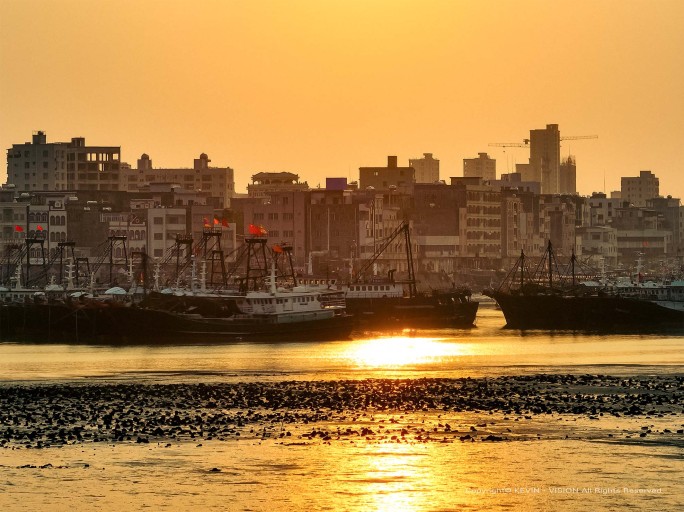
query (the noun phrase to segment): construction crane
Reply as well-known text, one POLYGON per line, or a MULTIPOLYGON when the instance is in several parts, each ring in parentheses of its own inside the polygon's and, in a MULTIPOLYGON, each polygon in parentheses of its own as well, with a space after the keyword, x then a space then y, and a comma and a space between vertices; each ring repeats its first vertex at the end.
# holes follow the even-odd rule
MULTIPOLYGON (((505 154, 507 148, 530 148, 530 138, 525 138, 522 143, 515 142, 493 143, 489 143, 489 146, 498 147, 502 147, 505 154)), ((569 140, 592 139, 598 138, 598 135, 579 135, 577 136, 561 136, 559 141, 569 140)))
MULTIPOLYGON (((503 143, 489 143, 489 146, 504 147, 529 147, 530 142, 530 138, 525 138, 522 143, 509 142, 503 143)), ((570 140, 593 139, 598 138, 598 135, 582 135, 580 136, 561 136, 559 141, 570 140)))
POLYGON ((529 147, 529 139, 523 139, 527 142, 521 143, 491 143, 487 144, 490 146, 503 147, 505 148, 508 147, 529 147))

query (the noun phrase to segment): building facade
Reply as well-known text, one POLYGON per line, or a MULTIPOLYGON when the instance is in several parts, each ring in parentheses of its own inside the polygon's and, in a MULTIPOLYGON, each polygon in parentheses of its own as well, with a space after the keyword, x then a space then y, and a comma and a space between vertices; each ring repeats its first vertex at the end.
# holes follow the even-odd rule
POLYGON ((423 158, 409 159, 409 167, 413 168, 415 172, 415 183, 434 183, 439 181, 439 160, 434 158, 432 153, 424 153, 423 158))
POLYGON ((120 190, 120 172, 121 168, 120 155, 120 147, 106 146, 86 146, 84 137, 76 137, 68 144, 67 155, 67 186, 69 190, 89 190, 116 191, 120 190))
POLYGON ((523 181, 537 181, 541 183, 541 194, 556 194, 560 193, 560 133, 557 124, 548 124, 545 129, 530 130, 530 137, 529 141, 530 147, 529 176, 523 176, 523 181))
POLYGON ((360 178, 359 181, 361 190, 366 190, 370 188, 377 190, 388 190, 392 188, 402 193, 411 193, 415 182, 415 169, 412 167, 398 167, 397 156, 388 156, 387 167, 359 167, 360 178))
POLYGON ((70 146, 64 142, 52 143, 47 143, 47 138, 45 132, 39 131, 33 134, 32 141, 21 144, 14 144, 7 152, 7 184, 13 185, 17 191, 24 191, 28 192, 43 191, 66 190, 68 186, 67 173, 67 155, 70 146))
POLYGON ((648 200, 659 196, 659 179, 650 170, 642 170, 638 177, 621 177, 621 197, 626 201, 638 207, 645 207, 648 200))
POLYGON ((486 181, 491 181, 496 180, 496 160, 491 158, 487 153, 478 153, 479 157, 470 159, 463 159, 463 176, 467 178, 472 177, 478 177, 483 179, 486 181))
POLYGON ((158 183, 176 183, 184 190, 205 193, 218 200, 212 202, 216 208, 226 208, 230 206, 230 200, 235 195, 234 172, 231 167, 213 167, 208 164, 212 161, 203 152, 198 158, 194 160, 192 168, 153 168, 152 161, 148 155, 144 154, 137 160, 137 169, 124 169, 121 174, 121 189, 131 192, 144 190, 151 185, 158 183))
POLYGON ((573 195, 577 193, 576 176, 576 161, 573 156, 569 156, 560 162, 559 174, 560 183, 559 186, 559 193, 564 194, 569 194, 573 195))
POLYGON ((252 183, 247 186, 248 196, 251 198, 268 198, 271 193, 285 191, 308 191, 309 187, 307 182, 300 182, 297 174, 286 172, 261 172, 252 176, 252 183))

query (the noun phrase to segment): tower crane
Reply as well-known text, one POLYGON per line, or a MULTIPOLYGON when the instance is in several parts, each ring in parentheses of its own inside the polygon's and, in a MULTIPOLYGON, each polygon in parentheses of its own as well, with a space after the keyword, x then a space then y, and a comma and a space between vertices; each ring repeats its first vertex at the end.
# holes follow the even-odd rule
POLYGON ((487 144, 490 146, 503 147, 505 148, 508 147, 529 147, 529 139, 523 139, 527 142, 521 143, 491 143, 487 144))
MULTIPOLYGON (((502 147, 505 153, 507 148, 530 148, 530 138, 525 138, 522 143, 516 142, 490 143, 487 145, 497 147, 502 147)), ((598 138, 598 135, 578 135, 576 136, 561 136, 559 141, 570 140, 593 139, 598 138)))
MULTIPOLYGON (((501 143, 489 143, 488 146, 505 147, 529 147, 530 142, 530 138, 525 138, 522 143, 509 142, 501 143)), ((561 136, 559 141, 570 140, 593 139, 598 138, 598 135, 581 135, 579 136, 561 136)))

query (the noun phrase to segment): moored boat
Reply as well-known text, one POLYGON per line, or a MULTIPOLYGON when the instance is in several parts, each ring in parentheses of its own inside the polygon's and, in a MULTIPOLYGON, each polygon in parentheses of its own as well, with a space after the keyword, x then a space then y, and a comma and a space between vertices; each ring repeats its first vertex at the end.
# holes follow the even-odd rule
POLYGON ((96 297, 83 293, 73 293, 59 299, 41 300, 31 299, 3 304, 0 308, 0 337, 51 342, 58 341, 94 341, 154 344, 176 342, 226 342, 240 340, 298 341, 343 339, 348 337, 353 327, 352 317, 345 312, 344 303, 328 304, 321 300, 321 292, 298 287, 284 288, 277 286, 275 270, 272 266, 268 289, 229 293, 206 291, 204 284, 197 290, 177 290, 171 293, 149 292, 139 302, 125 295, 125 290, 111 288, 111 293, 96 297))
POLYGON ((575 256, 571 257, 567 272, 558 272, 559 267, 549 241, 546 252, 533 272, 525 266, 524 252, 514 267, 498 289, 485 291, 487 295, 496 300, 506 318, 506 327, 517 329, 583 330, 632 332, 666 330, 684 330, 684 282, 642 283, 610 283, 603 280, 581 282, 575 272, 575 256))
POLYGON ((439 290, 435 289, 427 293, 418 291, 411 250, 410 230, 408 224, 402 223, 385 241, 374 254, 358 271, 352 283, 341 287, 345 294, 347 311, 354 316, 359 325, 375 328, 419 328, 472 327, 475 323, 479 302, 472 300, 470 289, 463 287, 455 287, 439 290), (387 278, 365 277, 364 272, 370 269, 379 256, 400 235, 404 236, 403 244, 406 250, 406 257, 408 272, 408 280, 395 280, 393 271, 389 271, 387 278))

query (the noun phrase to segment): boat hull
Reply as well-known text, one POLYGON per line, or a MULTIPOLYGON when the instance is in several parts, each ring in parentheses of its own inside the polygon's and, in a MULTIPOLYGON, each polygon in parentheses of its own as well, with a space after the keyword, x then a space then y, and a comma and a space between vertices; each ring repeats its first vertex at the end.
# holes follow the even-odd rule
POLYGON ((273 318, 256 316, 241 318, 208 318, 197 315, 186 315, 162 310, 121 306, 81 307, 58 303, 48 304, 0 305, 0 338, 50 342, 114 342, 152 344, 193 342, 214 343, 241 341, 319 341, 344 339, 348 338, 354 326, 352 317, 345 314, 333 315, 311 313, 296 321, 276 322, 273 318))
POLYGON ((676 329, 684 329, 684 311, 671 309, 650 301, 613 295, 562 296, 558 295, 527 295, 498 292, 488 294, 497 301, 506 319, 506 328, 522 329, 595 330, 626 331, 634 331, 676 329))
POLYGON ((347 312, 353 316, 358 325, 381 328, 413 328, 472 327, 475 323, 478 306, 478 302, 472 301, 441 301, 432 297, 419 297, 417 298, 369 298, 347 299, 347 312))

